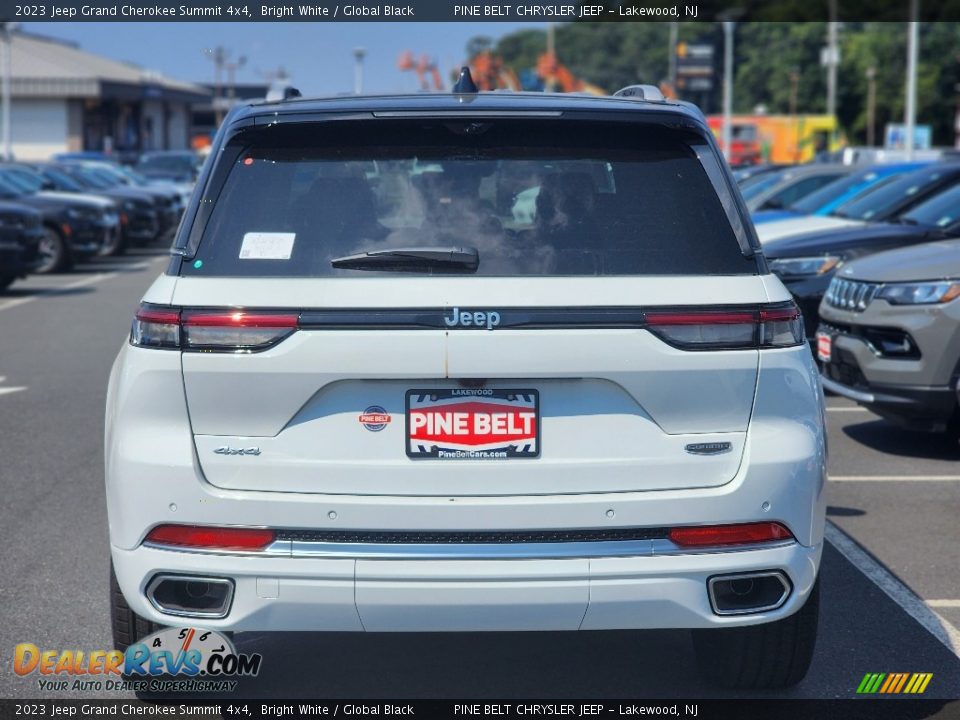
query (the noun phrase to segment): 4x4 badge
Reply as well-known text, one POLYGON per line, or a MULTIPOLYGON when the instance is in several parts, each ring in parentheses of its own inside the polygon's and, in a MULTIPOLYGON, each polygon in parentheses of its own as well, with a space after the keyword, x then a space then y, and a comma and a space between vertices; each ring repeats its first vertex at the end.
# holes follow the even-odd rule
POLYGON ((702 455, 714 455, 729 452, 732 448, 732 442, 714 442, 710 443, 695 443, 686 445, 685 449, 688 453, 702 455))
POLYGON ((240 448, 234 448, 227 446, 222 446, 215 449, 214 452, 216 454, 233 456, 234 455, 245 455, 258 456, 262 453, 259 447, 240 448))

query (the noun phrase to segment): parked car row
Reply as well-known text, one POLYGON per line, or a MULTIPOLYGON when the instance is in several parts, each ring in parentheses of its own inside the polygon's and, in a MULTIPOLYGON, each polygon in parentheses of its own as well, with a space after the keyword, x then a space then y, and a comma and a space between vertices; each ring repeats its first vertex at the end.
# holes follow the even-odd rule
POLYGON ((0 162, 0 290, 30 273, 64 272, 88 257, 120 255, 129 247, 170 239, 176 228, 191 193, 195 175, 188 170, 198 162, 192 152, 146 153, 139 165, 150 174, 105 160, 82 157, 60 156, 45 162, 0 162))
POLYGON ((758 168, 736 177, 749 204, 751 198, 767 198, 767 203, 752 204, 754 223, 771 270, 778 275, 795 298, 804 315, 806 334, 820 362, 824 387, 910 429, 948 433, 960 438, 960 301, 960 209, 960 163, 952 160, 932 163, 904 163, 847 168, 829 182, 786 205, 768 202, 795 191, 799 178, 819 177, 835 165, 810 165, 799 168, 758 168))

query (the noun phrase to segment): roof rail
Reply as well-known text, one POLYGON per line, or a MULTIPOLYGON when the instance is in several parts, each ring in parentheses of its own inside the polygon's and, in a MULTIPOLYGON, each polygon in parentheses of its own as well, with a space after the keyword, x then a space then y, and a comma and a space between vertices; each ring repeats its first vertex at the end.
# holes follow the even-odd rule
POLYGON ((658 102, 664 101, 664 97, 662 93, 656 86, 645 84, 638 84, 624 87, 614 93, 613 97, 619 97, 632 98, 649 101, 658 102))

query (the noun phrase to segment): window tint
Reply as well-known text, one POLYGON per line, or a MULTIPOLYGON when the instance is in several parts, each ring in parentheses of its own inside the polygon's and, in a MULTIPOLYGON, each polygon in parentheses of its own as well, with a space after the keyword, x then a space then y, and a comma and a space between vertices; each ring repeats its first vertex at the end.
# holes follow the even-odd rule
POLYGON ((904 203, 940 182, 944 174, 941 168, 926 169, 899 177, 887 184, 869 191, 840 206, 833 214, 844 217, 862 220, 876 220, 884 218, 904 203))
POLYGON ((875 171, 869 169, 841 177, 795 203, 792 209, 801 212, 811 214, 819 210, 843 195, 852 191, 854 192, 870 187, 879 181, 879 177, 875 171))
POLYGON ((805 178, 794 183, 780 192, 775 194, 773 199, 777 200, 780 207, 787 207, 821 187, 831 182, 836 179, 836 175, 825 175, 805 178))
POLYGON ((904 220, 922 225, 926 225, 938 227, 945 227, 954 223, 960 218, 960 186, 955 186, 922 203, 902 216, 904 220))
POLYGON ((745 200, 749 200, 768 190, 783 180, 784 175, 786 171, 778 171, 765 174, 761 176, 755 181, 747 185, 741 186, 741 193, 745 200))
POLYGON ((500 276, 559 275, 736 274, 757 272, 755 262, 744 257, 718 196, 695 152, 676 133, 658 129, 591 126, 580 130, 528 122, 417 122, 382 121, 282 126, 222 155, 231 165, 222 186, 206 192, 217 197, 192 260, 183 264, 183 275, 210 276, 365 277, 372 271, 332 267, 333 259, 365 252, 407 248, 476 248, 480 259, 476 274, 500 276))

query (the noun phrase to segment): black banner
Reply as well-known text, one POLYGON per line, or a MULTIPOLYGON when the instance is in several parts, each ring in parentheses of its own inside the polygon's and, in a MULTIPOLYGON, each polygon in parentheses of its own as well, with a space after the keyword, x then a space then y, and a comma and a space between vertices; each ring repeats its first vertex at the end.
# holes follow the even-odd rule
POLYGON ((693 718, 697 720, 742 719, 762 718, 766 720, 808 719, 879 720, 919 720, 923 718, 950 720, 960 718, 960 701, 928 700, 893 698, 882 700, 619 700, 615 701, 567 700, 314 700, 239 700, 197 701, 187 698, 143 702, 139 700, 0 700, 0 720, 14 719, 115 717, 120 718, 297 718, 500 718, 504 719, 555 718, 571 719, 596 718, 693 718))
MULTIPOLYGON (((276 0, 64 0, 29 2, 0 0, 0 20, 16 22, 142 22, 146 21, 169 22, 296 22, 441 21, 568 22, 733 21, 821 21, 829 19, 829 0, 581 0, 499 0, 495 2, 472 0, 357 0, 306 0, 299 2, 276 0)), ((910 3, 905 0, 846 0, 838 3, 836 21, 880 21, 901 22, 909 19, 910 3)), ((960 20, 960 0, 920 3, 917 19, 924 22, 960 20)))

